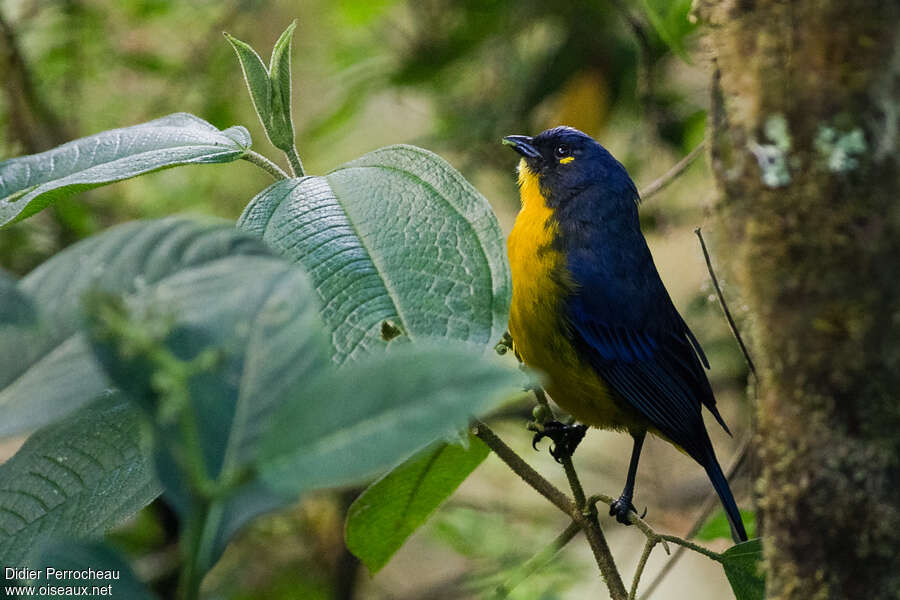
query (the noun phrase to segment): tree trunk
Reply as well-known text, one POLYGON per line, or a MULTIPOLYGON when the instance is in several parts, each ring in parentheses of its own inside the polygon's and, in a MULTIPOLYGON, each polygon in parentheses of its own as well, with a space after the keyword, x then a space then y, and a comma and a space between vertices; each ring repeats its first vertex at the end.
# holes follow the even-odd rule
POLYGON ((695 0, 695 14, 705 23, 714 57, 710 152, 721 199, 718 207, 728 246, 723 248, 753 317, 751 331, 761 378, 758 414, 761 475, 759 486, 769 597, 783 599, 900 598, 900 157, 900 4, 895 0, 695 0))

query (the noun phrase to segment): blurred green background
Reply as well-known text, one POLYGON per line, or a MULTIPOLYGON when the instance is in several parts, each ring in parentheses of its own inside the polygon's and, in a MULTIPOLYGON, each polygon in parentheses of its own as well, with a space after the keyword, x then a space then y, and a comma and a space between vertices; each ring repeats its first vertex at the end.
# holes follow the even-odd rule
MULTIPOLYGON (((299 20, 293 41, 294 113, 297 146, 309 174, 321 173, 377 147, 400 142, 421 145, 444 156, 487 196, 507 233, 519 207, 513 174, 517 157, 497 141, 511 133, 533 134, 560 123, 578 127, 596 138, 624 163, 640 188, 657 178, 704 139, 709 74, 700 39, 689 17, 690 0, 584 0, 560 4, 531 0, 304 0, 299 2, 255 0, 0 0, 0 159, 42 151, 74 138, 184 110, 223 128, 240 123, 250 128, 256 150, 286 164, 266 139, 252 109, 234 53, 221 34, 225 30, 257 48, 266 59, 274 41, 292 19, 299 20)), ((234 544, 206 584, 223 598, 482 598, 517 565, 539 550, 566 526, 565 520, 491 457, 382 573, 371 579, 347 553, 342 544, 343 513, 353 493, 322 494, 255 524, 234 544)), ((195 211, 235 219, 252 196, 272 182, 262 170, 241 161, 229 166, 183 167, 78 195, 0 233, 0 268, 22 275, 65 246, 121 221, 195 211)), ((713 385, 735 438, 709 427, 724 465, 750 427, 745 397, 746 370, 714 298, 692 228, 706 225, 715 192, 702 158, 665 190, 642 205, 642 222, 661 273, 674 299, 711 357, 713 385)), ((683 535, 694 520, 699 503, 711 492, 702 469, 667 445, 653 441, 646 447, 635 500, 659 529, 683 535)), ((172 564, 172 527, 164 507, 156 503, 116 534, 118 543, 132 552, 139 572, 164 591, 172 564)), ((577 540, 552 565, 516 589, 514 599, 605 597, 586 545, 577 540)), ((575 457, 588 489, 615 495, 622 485, 631 445, 627 436, 593 432, 575 457)), ((682 598, 687 586, 693 598, 720 598, 730 593, 719 565, 690 555, 666 580, 654 598, 682 598)), ((499 424, 509 442, 561 486, 564 476, 547 454, 529 450, 530 435, 523 428, 529 406, 499 424)), ((643 539, 639 532, 604 521, 619 567, 628 579, 639 557, 643 539)), ((664 562, 664 553, 655 553, 642 582, 647 583, 664 562)), ((749 484, 733 483, 741 505, 749 509, 749 484)), ((731 306, 741 319, 744 307, 731 306)))

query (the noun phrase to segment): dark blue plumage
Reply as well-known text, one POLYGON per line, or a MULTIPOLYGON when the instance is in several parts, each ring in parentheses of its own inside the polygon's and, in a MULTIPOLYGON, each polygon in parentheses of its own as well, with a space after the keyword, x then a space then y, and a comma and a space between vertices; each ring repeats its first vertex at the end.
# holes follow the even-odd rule
MULTIPOLYGON (((565 258, 565 272, 570 284, 559 303, 563 333, 577 353, 613 391, 615 400, 638 414, 647 424, 643 431, 633 431, 638 454, 645 430, 656 431, 682 448, 706 470, 723 503, 737 539, 747 539, 738 510, 714 452, 702 418, 702 405, 707 407, 727 432, 704 369, 709 366, 701 347, 674 306, 660 278, 640 228, 638 216, 638 191, 622 165, 602 146, 578 130, 562 127, 549 130, 532 139, 512 135, 530 173, 537 177, 542 198, 553 213, 546 226, 556 230, 550 245, 565 258)), ((626 484, 627 500, 630 505, 630 488, 626 484)), ((532 365, 548 371, 553 370, 543 365, 532 365)), ((629 485, 633 484, 633 472, 629 472, 629 485)), ((638 464, 635 456, 632 469, 638 464)))

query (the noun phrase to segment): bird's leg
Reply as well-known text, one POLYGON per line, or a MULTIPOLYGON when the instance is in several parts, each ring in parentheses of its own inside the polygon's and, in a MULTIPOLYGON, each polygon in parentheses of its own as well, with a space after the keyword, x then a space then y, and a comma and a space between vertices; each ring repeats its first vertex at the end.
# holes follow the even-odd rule
POLYGON ((587 429, 587 425, 569 425, 556 421, 548 421, 537 428, 533 440, 533 447, 537 450, 536 444, 545 437, 549 437, 554 443, 550 450, 551 454, 557 462, 562 462, 563 459, 570 458, 581 441, 584 437, 587 429))
POLYGON ((630 525, 628 513, 631 511, 638 513, 632 503, 636 473, 643 442, 646 434, 645 430, 638 433, 631 432, 634 440, 633 449, 626 480, 626 484, 620 497, 611 503, 609 512, 610 516, 615 516, 617 521, 626 525, 630 525))

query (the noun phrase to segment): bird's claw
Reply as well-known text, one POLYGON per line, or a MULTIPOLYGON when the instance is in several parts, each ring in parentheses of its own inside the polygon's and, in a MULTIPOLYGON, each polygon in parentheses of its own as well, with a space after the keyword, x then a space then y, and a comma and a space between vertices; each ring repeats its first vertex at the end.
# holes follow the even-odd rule
POLYGON ((565 459, 570 458, 581 441, 584 437, 587 429, 587 425, 568 425, 555 421, 551 421, 544 424, 537 429, 532 441, 533 448, 537 451, 537 443, 545 437, 548 437, 554 442, 549 451, 556 461, 561 463, 565 459))
MULTIPOLYGON (((637 515, 638 513, 629 496, 622 495, 611 503, 609 513, 610 516, 615 516, 617 521, 628 526, 632 524, 629 517, 629 513, 633 512, 637 515)), ((647 508, 645 507, 644 512, 638 517, 642 519, 647 515, 647 508)))

